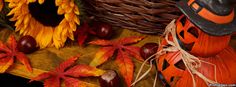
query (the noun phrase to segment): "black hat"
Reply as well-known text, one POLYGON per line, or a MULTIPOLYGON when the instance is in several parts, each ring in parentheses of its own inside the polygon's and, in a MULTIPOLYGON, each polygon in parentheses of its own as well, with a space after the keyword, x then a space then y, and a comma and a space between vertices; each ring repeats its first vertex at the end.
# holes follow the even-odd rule
POLYGON ((211 35, 220 36, 227 35, 232 33, 236 31, 236 23, 235 10, 228 0, 182 0, 177 3, 177 7, 186 15, 191 22, 205 32, 211 35))

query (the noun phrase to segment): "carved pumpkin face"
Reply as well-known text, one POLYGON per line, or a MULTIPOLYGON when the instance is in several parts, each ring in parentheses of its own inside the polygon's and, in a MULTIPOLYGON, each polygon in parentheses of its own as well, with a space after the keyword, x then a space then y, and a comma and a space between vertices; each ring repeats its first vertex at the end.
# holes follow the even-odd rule
MULTIPOLYGON (((175 52, 168 52, 165 54, 157 58, 156 57, 157 66, 159 74, 159 80, 160 78, 164 84, 165 82, 165 86, 176 87, 189 87, 193 86, 193 82, 191 75, 185 66, 184 61, 183 63, 182 57, 179 51, 175 52)), ((235 76, 236 70, 236 55, 235 51, 231 47, 227 47, 218 54, 217 55, 212 57, 206 58, 199 57, 200 60, 202 61, 209 62, 207 63, 202 63, 200 68, 198 68, 198 71, 208 78, 212 80, 214 80, 215 78, 215 67, 209 64, 208 63, 215 64, 216 68, 216 78, 217 82, 219 83, 230 84, 236 83, 236 74, 235 76)), ((197 87, 207 87, 207 84, 202 79, 195 75, 194 75, 197 87)), ((164 48, 168 45, 165 40, 163 40, 160 46, 159 50, 160 50, 164 48)))
POLYGON ((183 14, 176 22, 176 24, 177 30, 176 30, 179 41, 180 39, 180 44, 182 48, 197 56, 206 57, 213 56, 217 54, 221 51, 227 47, 230 40, 231 35, 221 36, 212 36, 202 31, 188 20, 183 14))

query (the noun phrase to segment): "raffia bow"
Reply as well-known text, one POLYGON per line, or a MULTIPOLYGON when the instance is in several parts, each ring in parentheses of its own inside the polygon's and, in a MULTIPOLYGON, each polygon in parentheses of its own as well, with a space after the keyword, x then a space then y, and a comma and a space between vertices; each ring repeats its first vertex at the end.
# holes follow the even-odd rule
MULTIPOLYGON (((217 83, 216 76, 216 65, 205 61, 203 61, 193 55, 192 55, 181 48, 177 40, 176 35, 176 29, 175 20, 172 21, 172 22, 168 24, 164 33, 165 37, 165 39, 170 46, 159 51, 155 54, 151 56, 143 62, 139 71, 136 77, 134 82, 132 83, 132 87, 133 86, 143 78, 151 71, 152 67, 153 67, 152 62, 153 61, 155 60, 154 56, 156 56, 156 58, 158 58, 162 55, 167 53, 165 52, 175 52, 179 51, 181 55, 181 57, 186 67, 186 68, 190 74, 192 78, 193 83, 193 87, 196 87, 196 82, 194 76, 195 75, 196 75, 202 79, 204 80, 207 85, 212 84, 213 84, 217 83), (196 70, 199 68, 200 68, 202 63, 210 64, 210 65, 214 66, 215 78, 214 78, 215 80, 214 81, 210 79, 209 79, 203 75, 203 74, 196 70), (148 60, 152 60, 150 62, 150 66, 148 70, 143 74, 140 77, 140 74, 144 66, 148 61, 148 60), (173 38, 173 41, 170 41, 168 38, 168 36, 171 34, 173 38)), ((155 87, 156 83, 157 76, 157 72, 156 74, 155 81, 153 85, 153 87, 155 87)))

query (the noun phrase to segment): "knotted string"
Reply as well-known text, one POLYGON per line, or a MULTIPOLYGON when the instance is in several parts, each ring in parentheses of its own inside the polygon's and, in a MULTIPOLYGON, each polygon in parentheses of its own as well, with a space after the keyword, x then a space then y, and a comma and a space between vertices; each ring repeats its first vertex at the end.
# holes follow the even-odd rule
MULTIPOLYGON (((138 72, 134 82, 130 85, 133 86, 147 75, 151 70, 153 66, 152 63, 155 59, 155 58, 159 58, 162 55, 167 53, 165 52, 175 52, 179 51, 181 55, 180 55, 186 67, 192 78, 193 83, 193 87, 196 87, 196 82, 194 76, 195 75, 196 75, 202 79, 203 79, 206 84, 212 84, 217 83, 216 76, 216 65, 209 62, 203 61, 193 55, 192 55, 181 48, 178 42, 176 34, 176 29, 175 20, 174 20, 169 24, 168 24, 164 33, 165 37, 165 39, 170 46, 159 51, 155 54, 146 59, 142 64, 138 72), (205 63, 214 66, 214 81, 209 79, 203 75, 203 74, 196 70, 201 67, 201 63, 205 63), (140 76, 141 72, 142 71, 144 66, 148 61, 149 59, 150 61, 150 65, 149 69, 140 76), (169 34, 171 34, 173 38, 173 41, 170 41, 168 38, 169 34), (154 58, 152 57, 157 56, 154 58)), ((155 87, 156 83, 157 76, 157 72, 156 71, 155 83, 154 81, 153 87, 155 87)))

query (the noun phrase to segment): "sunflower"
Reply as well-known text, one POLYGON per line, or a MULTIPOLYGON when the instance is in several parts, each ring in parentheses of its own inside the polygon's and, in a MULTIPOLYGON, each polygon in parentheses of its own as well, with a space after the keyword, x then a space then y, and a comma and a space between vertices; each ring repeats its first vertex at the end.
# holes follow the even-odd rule
POLYGON ((4 4, 3 1, 4 0, 0 0, 0 13, 2 9, 4 4))
POLYGON ((78 17, 80 14, 78 7, 75 3, 74 0, 6 0, 4 1, 9 2, 9 8, 11 8, 11 10, 8 14, 8 16, 13 15, 13 17, 9 20, 11 21, 15 21, 15 27, 16 27, 15 31, 20 33, 22 35, 28 35, 33 36, 36 40, 40 48, 51 47, 53 46, 57 48, 63 47, 68 36, 71 40, 74 40, 73 32, 76 30, 76 26, 80 24, 80 21, 78 17))

